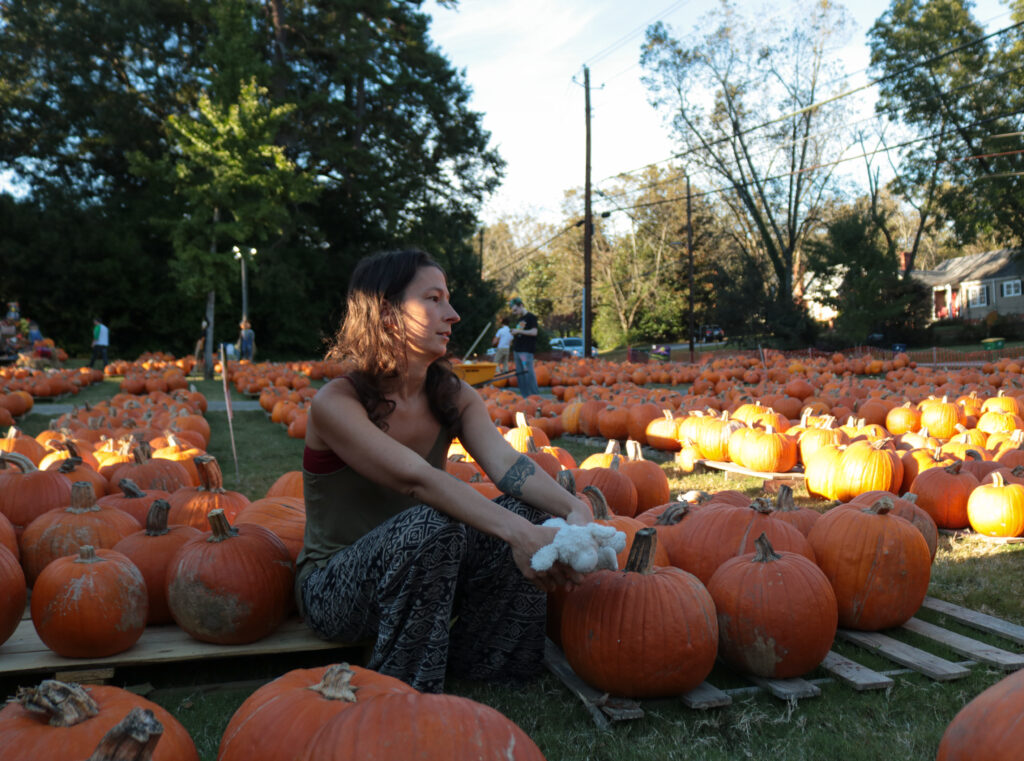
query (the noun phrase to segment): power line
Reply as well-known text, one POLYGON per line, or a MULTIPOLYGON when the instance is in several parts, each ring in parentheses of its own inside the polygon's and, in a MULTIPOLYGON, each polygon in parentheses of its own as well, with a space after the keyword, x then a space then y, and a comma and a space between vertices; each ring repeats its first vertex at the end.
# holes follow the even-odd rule
MULTIPOLYGON (((727 186, 693 194, 693 197, 704 197, 732 191, 738 188, 749 187, 757 182, 768 182, 794 176, 816 170, 833 167, 846 162, 864 158, 906 147, 942 136, 942 132, 905 141, 891 146, 887 146, 853 156, 841 158, 833 161, 771 176, 739 183, 733 183, 727 186)), ((686 196, 675 196, 669 198, 617 207, 609 210, 626 212, 651 207, 682 200, 686 196)), ((995 119, 1024 114, 1024 110, 1004 114, 974 123, 966 126, 971 127, 991 121, 995 119)), ((946 163, 950 165, 957 161, 975 158, 983 158, 983 155, 952 159, 946 163)), ((1011 152, 1017 154, 1024 153, 1024 150, 1011 152)))
POLYGON ((669 15, 689 3, 691 0, 678 0, 664 10, 655 15, 649 20, 616 40, 585 61, 584 65, 589 66, 612 53, 638 34, 644 31, 653 23, 669 15))
MULTIPOLYGON (((950 91, 946 94, 952 94, 966 90, 970 90, 985 82, 998 79, 1020 71, 1024 69, 1024 64, 1015 67, 983 76, 971 82, 950 91)), ((680 173, 666 178, 615 193, 609 194, 605 197, 616 198, 671 183, 684 175, 680 173)), ((754 158, 824 136, 829 131, 824 131, 801 137, 795 140, 773 146, 750 156, 754 158)), ((910 110, 917 103, 930 99, 932 96, 922 96, 917 99, 908 103, 905 109, 910 110)), ((874 120, 878 115, 872 115, 850 123, 848 127, 874 120)), ((1019 132, 988 136, 983 139, 994 139, 1000 137, 1009 137, 1023 134, 1019 132)))
MULTIPOLYGON (((910 64, 896 71, 878 78, 858 87, 843 92, 780 116, 707 143, 705 147, 711 147, 778 123, 853 95, 865 91, 878 84, 901 75, 906 72, 923 67, 997 36, 1004 34, 1024 26, 1024 20, 941 52, 932 57, 916 63, 910 64)), ((685 157, 697 151, 699 148, 693 148, 625 173, 630 174, 650 166, 685 157)), ((623 172, 605 178, 598 183, 620 176, 623 172)))
POLYGON ((483 275, 486 278, 490 278, 514 266, 520 265, 529 259, 531 255, 571 230, 579 224, 574 223, 564 228, 543 242, 518 256, 519 251, 514 252, 510 255, 518 257, 514 260, 509 261, 483 275))

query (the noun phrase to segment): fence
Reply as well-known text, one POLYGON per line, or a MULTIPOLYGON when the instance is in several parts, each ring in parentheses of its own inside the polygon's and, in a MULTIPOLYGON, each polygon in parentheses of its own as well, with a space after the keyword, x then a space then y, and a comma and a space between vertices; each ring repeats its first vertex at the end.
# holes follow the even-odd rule
MULTIPOLYGON (((909 350, 902 352, 912 361, 920 365, 979 365, 1005 358, 1020 359, 1024 364, 1024 346, 996 349, 966 350, 937 347, 909 350)), ((873 346, 859 346, 837 351, 824 351, 813 348, 780 352, 790 359, 830 357, 837 353, 855 357, 869 356, 875 359, 892 359, 898 352, 873 346)), ((735 357, 760 357, 760 350, 731 350, 726 348, 698 355, 698 362, 735 357)), ((649 350, 627 348, 625 359, 629 362, 644 363, 655 360, 649 350)), ((686 362, 689 357, 689 348, 671 350, 667 360, 686 362)), ((778 354, 778 350, 771 350, 773 354, 778 354)))

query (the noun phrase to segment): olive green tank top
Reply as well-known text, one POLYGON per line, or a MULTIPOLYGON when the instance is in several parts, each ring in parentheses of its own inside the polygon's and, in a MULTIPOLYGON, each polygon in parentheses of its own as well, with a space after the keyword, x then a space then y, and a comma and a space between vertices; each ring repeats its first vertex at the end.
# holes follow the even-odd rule
MULTIPOLYGON (((316 568, 324 566, 335 553, 353 543, 384 521, 416 504, 413 498, 367 479, 346 464, 334 471, 323 474, 312 473, 303 467, 303 477, 306 518, 303 546, 297 558, 295 594, 300 615, 304 615, 301 591, 304 581, 316 568)), ((452 436, 443 426, 426 459, 434 467, 443 470, 452 436)))

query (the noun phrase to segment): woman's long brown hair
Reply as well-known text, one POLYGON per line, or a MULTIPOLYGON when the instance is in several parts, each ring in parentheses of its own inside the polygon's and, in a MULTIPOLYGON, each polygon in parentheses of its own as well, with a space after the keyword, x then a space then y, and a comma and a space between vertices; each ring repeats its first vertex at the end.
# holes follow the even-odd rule
MULTIPOLYGON (((394 411, 395 403, 387 399, 383 390, 385 382, 401 375, 407 369, 406 344, 406 327, 399 307, 406 289, 421 267, 434 267, 444 272, 440 265, 424 251, 414 249, 378 253, 361 260, 351 276, 347 297, 345 316, 328 350, 326 358, 342 361, 348 368, 347 374, 371 421, 383 430, 387 430, 387 417, 394 411)), ((443 426, 456 436, 461 428, 456 398, 462 384, 445 359, 438 359, 428 367, 425 384, 430 409, 443 426)))

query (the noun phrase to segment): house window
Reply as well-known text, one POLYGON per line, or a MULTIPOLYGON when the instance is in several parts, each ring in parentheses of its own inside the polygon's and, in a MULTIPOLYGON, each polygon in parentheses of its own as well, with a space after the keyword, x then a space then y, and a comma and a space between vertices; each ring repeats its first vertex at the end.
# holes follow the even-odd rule
POLYGON ((972 285, 966 287, 968 306, 971 308, 983 307, 988 306, 987 286, 983 285, 972 285))
POLYGON ((1022 292, 1021 285, 1021 280, 1006 281, 1002 283, 1002 297, 1005 298, 1020 296, 1022 292))

